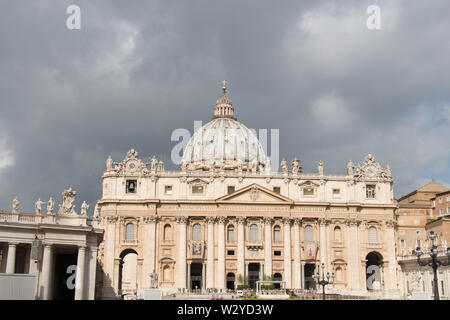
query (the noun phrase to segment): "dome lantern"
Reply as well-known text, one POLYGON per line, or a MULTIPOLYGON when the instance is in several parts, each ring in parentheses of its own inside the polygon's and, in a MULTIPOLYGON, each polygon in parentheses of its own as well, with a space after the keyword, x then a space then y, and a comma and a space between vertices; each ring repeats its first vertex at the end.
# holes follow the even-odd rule
POLYGON ((213 119, 220 118, 231 118, 235 120, 236 120, 236 118, 234 114, 234 109, 232 106, 232 101, 227 97, 226 92, 227 88, 226 86, 226 82, 224 79, 222 89, 223 92, 222 95, 216 102, 216 106, 214 110, 214 114, 213 119))

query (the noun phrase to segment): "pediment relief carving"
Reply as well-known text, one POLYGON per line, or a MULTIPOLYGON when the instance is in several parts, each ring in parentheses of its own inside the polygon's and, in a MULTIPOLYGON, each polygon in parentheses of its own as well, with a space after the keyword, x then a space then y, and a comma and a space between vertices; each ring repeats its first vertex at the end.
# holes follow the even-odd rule
POLYGON ((205 185, 210 183, 211 182, 205 179, 197 178, 192 178, 187 180, 187 184, 192 185, 198 185, 200 186, 205 185))
POLYGON ((299 187, 302 188, 317 188, 321 185, 318 183, 314 182, 310 180, 309 180, 302 182, 298 183, 299 187))
POLYGON ((245 187, 234 192, 221 198, 217 199, 218 202, 234 202, 257 203, 277 203, 290 204, 294 201, 286 197, 280 195, 272 191, 261 186, 256 184, 252 184, 252 185, 245 187))

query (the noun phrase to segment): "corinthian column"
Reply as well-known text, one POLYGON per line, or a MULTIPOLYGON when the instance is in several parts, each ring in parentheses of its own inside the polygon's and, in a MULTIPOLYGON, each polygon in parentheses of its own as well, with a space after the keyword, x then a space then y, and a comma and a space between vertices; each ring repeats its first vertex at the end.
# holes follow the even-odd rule
POLYGON ((175 220, 178 224, 179 230, 178 255, 178 259, 177 263, 178 265, 177 288, 186 289, 186 247, 187 243, 186 230, 187 217, 179 217, 175 220))
POLYGON ((359 284, 360 280, 360 271, 359 273, 360 267, 359 256, 358 233, 358 226, 359 222, 355 219, 349 219, 346 221, 348 228, 348 286, 350 290, 359 290, 360 288, 359 284))
POLYGON ((292 288, 291 271, 291 245, 290 228, 291 218, 285 218, 283 219, 284 227, 284 275, 285 275, 284 279, 286 284, 286 288, 292 288))
POLYGON ((297 218, 295 219, 294 220, 294 288, 298 289, 302 287, 301 282, 302 282, 301 277, 301 264, 300 237, 300 230, 301 220, 297 218))
POLYGON ((207 217, 207 257, 206 276, 207 274, 206 283, 206 289, 210 289, 214 288, 214 227, 215 217, 207 217))
POLYGON ((225 221, 226 221, 225 217, 219 217, 218 220, 218 268, 217 272, 218 278, 217 277, 218 284, 217 282, 217 287, 220 291, 225 289, 225 221))
POLYGON ((244 278, 245 274, 245 257, 244 236, 244 229, 245 217, 238 217, 237 219, 238 225, 238 229, 237 260, 237 268, 238 278, 240 275, 243 279, 244 278))
POLYGON ((143 264, 144 274, 144 288, 151 288, 151 279, 150 275, 154 272, 157 272, 157 269, 155 265, 156 241, 156 228, 157 216, 148 216, 144 217, 144 221, 147 225, 147 241, 145 244, 146 248, 145 248, 143 264))
POLYGON ((106 235, 105 244, 105 256, 104 260, 105 266, 105 279, 108 279, 103 283, 104 287, 104 295, 111 298, 115 297, 115 293, 117 293, 118 287, 114 284, 118 283, 118 279, 114 279, 115 263, 115 246, 116 228, 117 216, 108 216, 105 218, 106 224, 106 228, 105 237, 106 235))
POLYGON ((265 268, 264 272, 266 276, 271 277, 272 275, 272 224, 272 220, 269 216, 264 218, 265 230, 264 250, 265 258, 265 268))
POLYGON ((392 244, 395 243, 395 220, 389 220, 385 222, 386 234, 386 238, 385 243, 387 248, 388 262, 388 266, 387 271, 389 279, 388 280, 383 282, 388 285, 387 288, 389 291, 397 290, 397 278, 396 269, 397 263, 396 259, 395 248, 392 244))
POLYGON ((320 245, 319 243, 320 249, 320 260, 322 264, 323 262, 326 267, 327 265, 327 247, 326 230, 326 226, 327 222, 325 219, 321 218, 320 220, 319 218, 320 238, 320 245))

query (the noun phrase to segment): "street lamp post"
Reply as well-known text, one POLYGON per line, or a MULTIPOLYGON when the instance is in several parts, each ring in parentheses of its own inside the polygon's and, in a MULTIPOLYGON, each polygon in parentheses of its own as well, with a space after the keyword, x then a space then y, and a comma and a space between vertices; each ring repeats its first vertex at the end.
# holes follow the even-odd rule
POLYGON ((317 273, 318 274, 311 276, 316 280, 317 284, 318 284, 322 286, 323 298, 323 300, 326 300, 325 291, 325 286, 334 282, 334 280, 335 276, 333 272, 331 276, 331 282, 330 279, 330 275, 328 271, 326 274, 326 278, 325 275, 325 270, 324 272, 325 267, 324 263, 321 264, 322 272, 322 278, 320 278, 319 270, 317 273))
POLYGON ((431 266, 433 270, 433 277, 434 275, 433 281, 434 299, 439 301, 439 292, 437 274, 437 270, 439 266, 448 266, 450 263, 450 247, 447 248, 446 254, 448 259, 447 262, 439 261, 438 258, 438 247, 434 243, 436 236, 432 230, 429 234, 429 238, 432 243, 431 249, 429 253, 431 260, 429 261, 421 261, 421 257, 423 253, 420 247, 416 247, 415 253, 417 257, 417 261, 420 266, 431 266))

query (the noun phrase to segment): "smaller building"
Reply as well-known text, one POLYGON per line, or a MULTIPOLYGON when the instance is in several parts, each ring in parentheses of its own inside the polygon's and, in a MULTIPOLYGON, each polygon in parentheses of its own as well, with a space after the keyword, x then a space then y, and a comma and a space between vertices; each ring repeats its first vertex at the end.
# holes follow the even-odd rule
POLYGON ((94 300, 95 296, 98 248, 103 238, 104 231, 99 227, 99 216, 97 207, 93 219, 87 216, 88 205, 84 202, 81 209, 81 214, 76 213, 73 203, 76 192, 70 189, 63 192, 63 202, 56 213, 53 212, 54 201, 50 199, 47 205, 47 214, 41 214, 42 201, 38 200, 35 205, 36 210, 35 214, 19 212, 19 201, 15 197, 12 211, 0 211, 0 273, 15 274, 31 274, 37 276, 36 299, 46 300, 53 299, 57 300, 84 299, 94 300))
MULTIPOLYGON (((421 299, 434 299, 433 280, 433 269, 429 266, 423 267, 418 265, 417 258, 413 251, 411 254, 398 257, 398 262, 401 269, 400 276, 401 287, 403 298, 408 299, 420 298, 421 299)), ((439 260, 447 262, 448 260, 446 253, 450 237, 450 217, 441 217, 431 221, 426 224, 425 228, 426 236, 432 231, 437 235, 435 243, 438 247, 439 253, 439 260)), ((438 269, 438 279, 439 297, 443 300, 450 300, 450 266, 440 266, 438 269)), ((427 239, 422 242, 421 248, 424 253, 422 260, 429 260, 429 251, 431 247, 431 242, 427 239)))
MULTIPOLYGON (((440 216, 435 213, 433 200, 437 197, 437 195, 450 192, 450 190, 444 186, 438 183, 433 179, 432 181, 425 185, 398 199, 398 207, 396 211, 397 227, 397 239, 396 244, 398 249, 396 254, 401 257, 411 255, 413 250, 418 246, 422 246, 426 238, 426 234, 425 227, 428 222, 435 217, 440 216)), ((450 206, 450 201, 448 205, 450 206)))
POLYGON ((435 195, 435 197, 431 198, 432 204, 432 213, 434 217, 441 217, 446 215, 450 215, 450 190, 449 190, 442 192, 435 195))

